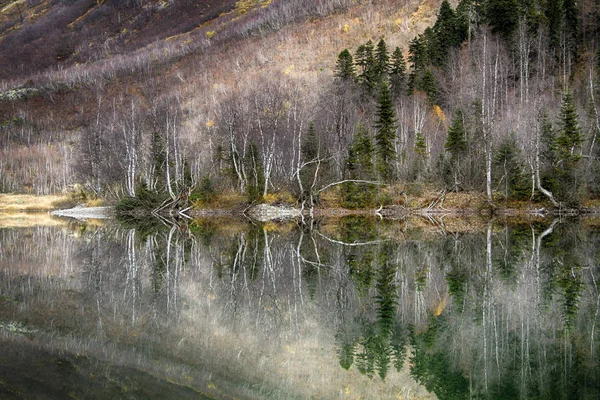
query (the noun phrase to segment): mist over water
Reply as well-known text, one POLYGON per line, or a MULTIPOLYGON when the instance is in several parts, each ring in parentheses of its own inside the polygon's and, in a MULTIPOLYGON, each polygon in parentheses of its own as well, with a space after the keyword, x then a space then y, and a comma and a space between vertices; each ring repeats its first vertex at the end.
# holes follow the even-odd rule
POLYGON ((484 222, 469 230, 459 223, 430 226, 421 223, 380 220, 357 216, 320 221, 309 226, 286 223, 253 224, 233 219, 203 219, 182 227, 151 224, 126 227, 120 224, 0 229, 0 398, 66 398, 183 398, 304 399, 309 398, 570 399, 593 399, 600 394, 599 345, 598 337, 600 230, 595 221, 545 221, 515 225, 484 222))

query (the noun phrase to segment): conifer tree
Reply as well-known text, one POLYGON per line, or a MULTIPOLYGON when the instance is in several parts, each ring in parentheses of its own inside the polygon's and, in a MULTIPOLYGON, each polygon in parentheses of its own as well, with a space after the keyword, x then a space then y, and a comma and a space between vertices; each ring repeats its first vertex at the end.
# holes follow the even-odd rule
POLYGON ((419 87, 427 96, 430 105, 436 104, 438 99, 438 90, 436 80, 433 74, 430 69, 427 69, 423 75, 419 87))
POLYGON ((346 48, 338 55, 338 59, 336 63, 335 71, 334 75, 342 80, 346 81, 355 80, 356 75, 353 58, 350 52, 346 48))
POLYGON ((488 0, 486 10, 486 16, 488 21, 492 28, 492 32, 500 34, 505 39, 509 39, 511 35, 515 30, 517 28, 519 16, 519 6, 516 0, 488 0))
POLYGON ((358 82, 369 88, 373 88, 376 84, 376 61, 374 51, 374 45, 370 39, 366 44, 359 46, 356 53, 355 60, 356 65, 358 66, 360 70, 358 74, 358 82))
POLYGON ((374 171, 373 157, 375 153, 374 145, 369 133, 362 124, 359 124, 357 128, 357 132, 349 151, 347 166, 349 178, 354 179, 372 179, 374 171))
POLYGON ((448 129, 448 133, 444 147, 446 151, 450 153, 452 159, 456 160, 467 152, 467 143, 465 138, 466 134, 466 130, 464 124, 464 115, 461 109, 456 109, 452 124, 448 129))
MULTIPOLYGON (((308 131, 301 145, 301 151, 304 163, 314 161, 319 157, 319 143, 316 131, 312 120, 309 124, 308 131)), ((314 178, 317 168, 317 164, 313 162, 303 167, 300 172, 300 177, 305 193, 302 194, 306 196, 309 194, 310 188, 313 183, 314 178)))
POLYGON ((423 134, 419 131, 416 134, 414 147, 414 151, 418 156, 425 157, 427 156, 427 146, 425 138, 423 134))
POLYGON ((396 47, 392 55, 392 57, 389 74, 390 74, 390 83, 392 88, 392 92, 396 95, 398 95, 403 92, 404 92, 406 84, 406 65, 403 54, 400 48, 396 47))
POLYGON ((381 83, 378 101, 377 116, 377 121, 375 126, 377 129, 376 139, 377 169, 382 179, 388 182, 392 180, 394 176, 394 167, 393 162, 396 156, 394 143, 396 135, 396 122, 395 113, 393 108, 393 104, 388 82, 386 81, 381 83))
POLYGON ((386 43, 382 37, 378 43, 376 48, 375 55, 375 75, 377 80, 380 81, 386 77, 389 72, 390 68, 389 61, 389 56, 386 43))
MULTIPOLYGON (((346 174, 348 179, 361 180, 372 180, 374 173, 374 165, 373 160, 375 153, 375 147, 369 133, 362 124, 359 124, 352 144, 348 152, 348 157, 346 165, 346 174)), ((343 206, 350 208, 362 208, 373 204, 376 191, 375 185, 352 182, 347 182, 342 185, 343 206)))
POLYGON ((462 41, 457 28, 456 16, 454 11, 447 0, 444 0, 441 4, 437 19, 433 27, 433 31, 437 42, 438 53, 436 58, 432 60, 432 63, 437 66, 442 66, 446 61, 449 49, 459 45, 462 41))
POLYGON ((580 147, 583 142, 583 137, 579 126, 578 117, 570 91, 566 91, 563 97, 559 116, 561 128, 560 133, 556 140, 558 155, 562 160, 571 161, 578 161, 580 158, 580 147))

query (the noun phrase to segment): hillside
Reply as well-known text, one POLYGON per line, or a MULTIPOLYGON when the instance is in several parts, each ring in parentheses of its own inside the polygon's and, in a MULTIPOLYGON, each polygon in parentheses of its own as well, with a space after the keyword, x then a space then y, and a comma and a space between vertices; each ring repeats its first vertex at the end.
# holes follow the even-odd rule
MULTIPOLYGON (((357 203, 349 200, 356 187, 334 186, 346 206, 359 207, 389 202, 408 186, 433 185, 446 190, 487 192, 488 199, 549 199, 554 203, 579 204, 596 196, 598 114, 596 105, 597 77, 598 6, 591 2, 510 2, 489 0, 482 5, 468 0, 450 4, 437 1, 268 0, 224 1, 94 1, 0 1, 0 84, 1 158, 0 191, 50 193, 63 191, 78 183, 88 192, 116 198, 147 190, 176 198, 184 191, 238 192, 250 200, 285 191, 296 199, 313 201, 318 189, 345 178, 387 183, 386 189, 357 203), (380 79, 391 83, 393 121, 388 174, 383 172, 380 133, 381 107, 380 79), (384 37, 390 64, 373 79, 359 59, 369 42, 374 47, 384 37), (355 169, 349 157, 362 126, 375 146, 369 162, 355 169), (568 152, 559 150, 566 106, 572 107, 575 133, 568 152), (352 83, 339 78, 339 54, 347 48, 352 60, 352 83), (396 47, 405 66, 400 83, 390 73, 396 47), (555 169, 562 164, 572 167, 562 175, 555 169), (318 142, 311 154, 309 139, 318 142), (565 106, 566 92, 572 95, 565 106)), ((204 193, 195 193, 201 204, 204 193)))

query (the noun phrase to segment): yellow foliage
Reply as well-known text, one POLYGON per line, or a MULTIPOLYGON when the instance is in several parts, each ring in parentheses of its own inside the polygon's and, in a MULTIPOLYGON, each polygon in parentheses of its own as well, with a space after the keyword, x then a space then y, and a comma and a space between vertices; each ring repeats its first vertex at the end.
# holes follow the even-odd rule
POLYGON ((447 297, 444 297, 438 305, 434 311, 434 316, 438 316, 442 313, 446 306, 447 302, 447 297))
POLYGON ((210 128, 214 126, 215 124, 214 120, 210 119, 212 120, 207 121, 206 123, 206 127, 210 128))
POLYGON ((210 39, 214 36, 216 32, 214 31, 207 31, 205 34, 208 39, 210 39))
POLYGON ((290 74, 295 67, 296 66, 292 65, 288 67, 284 70, 284 74, 286 75, 290 75, 290 74))
POLYGON ((445 124, 446 122, 446 117, 443 111, 438 105, 434 105, 432 109, 433 113, 439 120, 445 124))
POLYGON ((343 32, 346 33, 350 31, 350 27, 349 24, 345 24, 342 29, 343 32))

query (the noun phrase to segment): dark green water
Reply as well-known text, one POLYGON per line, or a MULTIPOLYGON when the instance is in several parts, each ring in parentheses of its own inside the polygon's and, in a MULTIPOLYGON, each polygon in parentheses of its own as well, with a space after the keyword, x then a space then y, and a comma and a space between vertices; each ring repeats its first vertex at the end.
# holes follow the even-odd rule
POLYGON ((202 220, 186 226, 124 226, 114 223, 103 226, 42 227, 0 230, 0 399, 75 398, 122 399, 272 399, 422 399, 600 399, 600 345, 597 328, 600 299, 600 229, 591 221, 546 221, 516 225, 480 222, 474 230, 354 217, 300 226, 294 223, 264 225, 224 219, 202 220))

